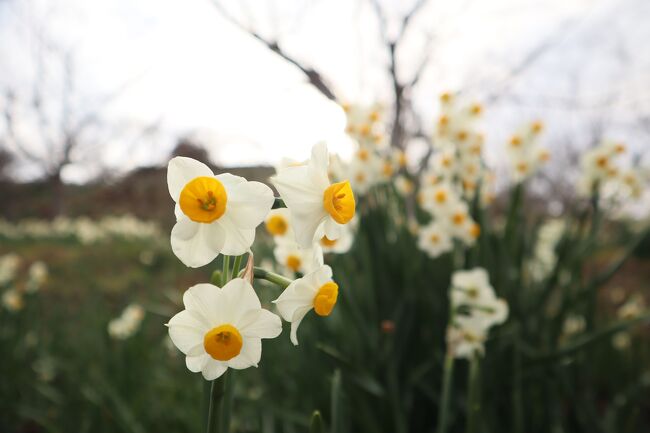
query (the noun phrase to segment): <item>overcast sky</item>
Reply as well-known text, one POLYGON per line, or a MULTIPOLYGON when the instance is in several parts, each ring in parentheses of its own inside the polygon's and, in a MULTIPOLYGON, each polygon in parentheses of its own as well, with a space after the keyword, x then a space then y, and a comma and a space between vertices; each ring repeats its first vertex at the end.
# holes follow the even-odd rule
MULTIPOLYGON (((132 0, 90 1, 0 0, 0 86, 28 96, 37 70, 38 31, 48 43, 69 53, 74 71, 74 109, 81 112, 103 104, 107 95, 120 94, 102 109, 104 118, 129 130, 156 123, 160 130, 136 147, 134 141, 107 137, 94 153, 101 163, 123 171, 138 165, 164 162, 179 134, 195 133, 206 143, 214 160, 224 165, 271 164, 286 156, 301 158, 307 156, 311 144, 322 139, 332 139, 334 150, 349 154, 349 147, 341 137, 344 121, 341 110, 305 83, 303 75, 249 36, 223 19, 209 0, 132 0)), ((563 146, 569 136, 576 147, 588 146, 588 135, 580 133, 602 120, 608 136, 627 141, 637 152, 647 147, 648 132, 640 125, 639 117, 650 113, 650 2, 646 0, 484 0, 450 1, 430 0, 413 22, 398 56, 401 77, 409 78, 425 51, 425 39, 431 37, 430 62, 413 98, 416 105, 428 120, 435 115, 437 95, 446 90, 461 91, 468 102, 496 95, 500 98, 487 107, 485 123, 489 153, 487 158, 497 165, 504 140, 519 124, 541 117, 549 126, 546 138, 551 146, 563 146), (535 62, 512 79, 511 73, 529 53, 547 42, 549 46, 535 62)), ((368 103, 376 100, 389 104, 391 95, 385 68, 387 54, 378 37, 376 19, 367 0, 300 0, 248 1, 250 8, 241 8, 242 0, 222 2, 247 26, 270 38, 277 38, 285 51, 321 71, 334 90, 346 101, 368 103)), ((384 1, 392 33, 412 1, 384 1)), ((81 181, 93 173, 92 162, 68 168, 64 174, 67 181, 81 181)), ((29 178, 37 173, 27 165, 21 165, 19 175, 29 178)), ((52 82, 56 82, 56 67, 45 65, 52 82)))

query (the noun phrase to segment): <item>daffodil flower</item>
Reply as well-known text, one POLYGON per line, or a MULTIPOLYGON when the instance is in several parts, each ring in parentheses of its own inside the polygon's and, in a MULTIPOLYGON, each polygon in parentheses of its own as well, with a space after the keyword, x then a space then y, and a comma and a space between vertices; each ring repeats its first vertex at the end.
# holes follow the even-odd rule
POLYGON ((178 220, 171 233, 171 242, 173 251, 184 264, 190 267, 198 267, 208 264, 220 254, 233 255, 241 255, 248 251, 254 240, 256 227, 262 222, 272 206, 274 199, 273 193, 269 187, 259 182, 248 182, 244 178, 226 173, 215 176, 208 166, 191 158, 175 157, 169 162, 167 178, 170 195, 176 203, 175 212, 178 220))
POLYGON ((214 380, 223 374, 228 368, 243 369, 253 366, 257 367, 260 361, 262 348, 261 339, 277 337, 281 332, 281 321, 278 316, 262 308, 259 300, 252 286, 245 279, 235 278, 229 282, 222 288, 209 284, 197 284, 186 291, 183 297, 185 309, 174 316, 168 323, 170 337, 175 346, 186 355, 186 365, 191 372, 201 372, 206 380, 214 380))
POLYGON ((432 258, 435 258, 453 249, 453 242, 448 230, 446 230, 440 223, 434 222, 423 227, 418 230, 418 247, 432 258))
POLYGON ((355 214, 355 198, 348 180, 331 184, 328 177, 328 155, 325 143, 319 143, 312 148, 311 158, 306 165, 282 168, 271 180, 280 193, 291 214, 297 241, 302 248, 310 248, 317 230, 322 224, 326 236, 333 240, 339 238, 342 230, 341 226, 351 221, 355 214))
POLYGON ((332 271, 329 266, 323 265, 318 269, 292 282, 284 291, 279 298, 272 302, 276 305, 281 316, 287 321, 291 323, 291 330, 290 339, 294 345, 298 345, 297 334, 298 327, 305 316, 312 309, 320 316, 326 316, 330 315, 337 301, 338 295, 338 285, 332 279, 332 271))

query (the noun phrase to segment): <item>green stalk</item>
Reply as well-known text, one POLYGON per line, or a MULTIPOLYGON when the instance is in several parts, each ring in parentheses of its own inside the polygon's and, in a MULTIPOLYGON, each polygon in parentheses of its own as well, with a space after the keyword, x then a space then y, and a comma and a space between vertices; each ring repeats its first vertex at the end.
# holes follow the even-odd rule
POLYGON ((225 393, 225 382, 229 372, 227 370, 222 376, 214 380, 211 385, 207 420, 207 433, 223 433, 220 429, 221 422, 220 418, 222 414, 220 409, 221 408, 225 393))
POLYGON ((231 278, 237 278, 239 273, 243 257, 243 255, 240 255, 235 257, 232 271, 232 275, 231 278))
POLYGON ((279 286, 284 289, 284 288, 289 287, 287 286, 293 282, 289 279, 282 276, 266 270, 261 268, 255 267, 254 270, 254 277, 258 279, 263 279, 268 281, 279 286))
POLYGON ((452 354, 448 352, 446 355, 443 370, 443 386, 441 400, 438 415, 438 420, 437 433, 445 433, 447 428, 449 411, 449 406, 452 383, 453 376, 454 358, 452 354))
POLYGON ((229 273, 230 269, 230 256, 224 255, 223 259, 222 280, 222 288, 229 280, 230 282, 230 277, 229 273))
POLYGON ((475 353, 470 362, 469 378, 468 383, 469 388, 468 395, 467 413, 468 419, 466 429, 466 433, 476 433, 480 416, 481 407, 480 378, 480 359, 479 355, 475 353))
POLYGON ((230 430, 230 424, 234 393, 234 380, 235 378, 234 371, 228 371, 223 375, 225 378, 225 392, 221 404, 220 412, 219 433, 228 433, 230 430))

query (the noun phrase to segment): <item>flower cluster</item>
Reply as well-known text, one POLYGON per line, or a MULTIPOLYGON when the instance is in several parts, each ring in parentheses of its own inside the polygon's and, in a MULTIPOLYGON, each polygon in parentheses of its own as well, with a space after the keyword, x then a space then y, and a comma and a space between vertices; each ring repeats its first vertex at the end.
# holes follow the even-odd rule
POLYGON ((349 179, 353 189, 358 195, 365 195, 372 186, 391 181, 407 164, 405 153, 401 150, 388 148, 384 139, 385 126, 382 120, 383 114, 381 106, 377 104, 370 107, 345 104, 343 108, 347 116, 347 124, 346 131, 355 143, 356 149, 351 161, 344 163, 337 158, 332 165, 331 172, 333 179, 349 179))
MULTIPOLYGON (((313 146, 311 159, 303 163, 282 165, 271 179, 287 209, 271 209, 276 200, 269 186, 226 173, 215 175, 207 165, 189 158, 177 157, 170 161, 168 169, 168 185, 170 194, 176 205, 177 222, 171 233, 172 250, 183 263, 193 268, 209 264, 219 255, 225 255, 221 287, 211 284, 198 284, 186 291, 183 297, 184 310, 174 316, 168 323, 170 339, 186 356, 187 368, 194 372, 201 372, 206 380, 215 380, 229 368, 242 369, 258 365, 261 358, 261 339, 277 337, 281 332, 281 320, 277 315, 263 308, 252 286, 252 253, 249 257, 250 268, 239 278, 237 264, 232 271, 233 279, 229 278, 229 256, 240 256, 251 252, 257 226, 263 222, 276 243, 275 255, 279 263, 293 274, 305 274, 294 281, 276 275, 270 280, 286 288, 274 302, 280 315, 291 324, 291 341, 298 345, 297 328, 309 311, 314 310, 317 315, 329 316, 338 300, 338 285, 333 281, 331 268, 323 264, 323 251, 342 251, 349 246, 350 224, 356 213, 356 200, 349 181, 329 182, 329 157, 325 143, 313 146)), ((261 269, 266 276, 273 274, 261 269)))
POLYGON ((490 283, 487 271, 482 268, 477 268, 467 271, 457 271, 452 275, 451 296, 451 320, 447 332, 447 343, 449 353, 458 358, 470 358, 476 354, 484 354, 484 345, 488 332, 491 327, 505 322, 508 316, 508 305, 503 299, 497 298, 490 283))
POLYGON ((581 160, 581 174, 578 185, 578 192, 585 196, 590 196, 597 192, 602 191, 604 196, 608 198, 633 198, 638 199, 643 194, 648 178, 646 173, 638 167, 623 168, 619 158, 626 153, 626 146, 620 142, 605 141, 600 145, 584 153, 581 160))
POLYGON ((135 217, 130 215, 121 216, 107 216, 95 221, 87 217, 71 218, 59 217, 51 221, 26 219, 14 224, 5 220, 0 220, 0 237, 11 239, 64 239, 73 238, 84 244, 91 244, 116 238, 131 240, 154 240, 160 238, 161 232, 157 224, 153 222, 139 220, 135 217))
POLYGON ((440 97, 440 113, 436 121, 435 132, 432 138, 436 152, 430 158, 427 168, 423 173, 420 179, 421 187, 433 186, 442 183, 448 184, 452 183, 456 185, 463 197, 468 200, 472 200, 480 187, 482 202, 490 202, 492 198, 490 183, 493 177, 484 164, 482 155, 484 142, 484 137, 478 128, 478 122, 483 112, 483 107, 477 103, 466 106, 458 104, 454 95, 450 93, 443 93, 440 97))
POLYGON ((552 219, 545 222, 540 228, 538 232, 532 258, 527 262, 527 267, 533 280, 539 281, 548 276, 557 263, 557 258, 556 249, 557 245, 566 231, 566 224, 564 220, 560 219, 552 219))
POLYGON ((530 124, 523 127, 516 133, 510 137, 506 145, 506 149, 509 160, 509 164, 511 171, 511 177, 517 183, 521 183, 535 174, 543 164, 550 160, 550 152, 545 148, 539 145, 538 140, 543 129, 543 124, 539 121, 535 121, 530 124))
POLYGON ((1 298, 2 304, 8 311, 15 312, 21 310, 24 306, 24 294, 29 294, 34 293, 40 290, 47 280, 49 272, 46 264, 41 261, 36 261, 31 264, 27 270, 27 275, 26 279, 19 278, 18 272, 21 266, 21 260, 17 254, 10 253, 0 257, 0 288, 5 288, 1 298))

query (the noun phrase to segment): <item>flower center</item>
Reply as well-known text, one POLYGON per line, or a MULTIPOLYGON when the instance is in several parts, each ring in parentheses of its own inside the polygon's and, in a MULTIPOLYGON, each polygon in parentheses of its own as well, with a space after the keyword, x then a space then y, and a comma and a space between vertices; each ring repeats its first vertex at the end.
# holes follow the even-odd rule
POLYGON ((293 271, 297 273, 300 268, 301 264, 301 258, 297 256, 292 254, 287 256, 286 261, 286 266, 293 271))
POLYGON ((382 171, 383 174, 388 177, 392 175, 393 173, 393 168, 390 162, 384 162, 383 166, 382 171))
POLYGON ((435 193, 434 197, 436 201, 436 202, 441 203, 441 204, 446 202, 447 200, 447 195, 446 191, 442 190, 440 190, 435 193))
POLYGON ((329 214, 337 223, 342 224, 348 223, 354 216, 356 203, 352 189, 348 180, 330 185, 324 192, 323 203, 325 209, 329 214))
POLYGON ((288 228, 288 224, 285 218, 280 215, 273 215, 267 220, 266 224, 266 228, 269 233, 275 236, 282 236, 287 232, 288 228))
POLYGON ((326 247, 333 247, 337 242, 337 240, 332 240, 328 238, 326 237, 328 236, 323 236, 320 241, 321 245, 325 246, 326 247))
POLYGON ((241 351, 243 340, 239 331, 233 326, 228 324, 224 324, 214 328, 206 333, 204 337, 204 347, 207 353, 213 358, 220 361, 227 361, 237 356, 241 351))
POLYGON ((187 183, 181 192, 179 201, 179 205, 183 213, 193 221, 201 223, 210 223, 218 219, 225 213, 227 201, 227 193, 222 183, 218 180, 212 177, 197 177, 187 183))
POLYGON ((367 161, 369 157, 369 153, 368 150, 364 149, 360 149, 357 154, 358 158, 363 161, 367 161))
POLYGON ((461 225, 465 222, 466 216, 466 215, 467 214, 458 212, 459 213, 455 213, 452 217, 452 220, 455 225, 461 225))
POLYGON ((329 316, 337 301, 338 293, 338 286, 334 281, 329 281, 319 288, 318 292, 314 298, 313 303, 315 313, 321 316, 329 316))
POLYGON ((476 239, 480 236, 481 230, 480 226, 478 224, 474 223, 475 224, 472 224, 469 230, 470 230, 470 234, 472 237, 472 238, 476 239))
POLYGON ((440 239, 439 235, 435 234, 431 234, 433 235, 430 235, 430 242, 435 245, 439 243, 440 239))

